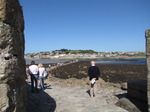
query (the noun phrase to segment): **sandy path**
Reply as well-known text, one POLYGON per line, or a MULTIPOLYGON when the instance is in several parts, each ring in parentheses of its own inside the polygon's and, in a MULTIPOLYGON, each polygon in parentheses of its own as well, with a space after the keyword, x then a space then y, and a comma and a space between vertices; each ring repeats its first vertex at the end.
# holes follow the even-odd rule
POLYGON ((91 98, 87 92, 88 89, 89 91, 89 87, 88 86, 84 87, 72 87, 74 88, 68 87, 64 87, 56 86, 54 85, 56 84, 51 82, 51 89, 46 89, 45 92, 51 96, 54 100, 56 104, 55 105, 55 112, 127 112, 127 111, 119 107, 115 106, 115 104, 118 100, 118 99, 117 95, 125 93, 125 92, 119 89, 109 88, 99 88, 97 97, 91 98))

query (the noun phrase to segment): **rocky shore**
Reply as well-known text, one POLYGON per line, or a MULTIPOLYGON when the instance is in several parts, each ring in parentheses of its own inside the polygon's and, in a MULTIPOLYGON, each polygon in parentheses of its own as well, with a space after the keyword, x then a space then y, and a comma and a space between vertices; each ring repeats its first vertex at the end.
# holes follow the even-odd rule
POLYGON ((63 82, 59 83, 59 81, 51 81, 51 83, 48 79, 46 82, 47 83, 47 87, 43 92, 41 91, 38 93, 31 93, 30 90, 30 82, 28 85, 28 93, 27 108, 27 112, 127 112, 127 111, 117 106, 116 107, 116 103, 120 97, 124 96, 126 93, 126 91, 120 90, 122 89, 112 87, 98 88, 98 94, 96 97, 92 98, 89 96, 89 86, 84 86, 86 87, 80 86, 74 86, 72 87, 68 85, 63 85, 62 86, 63 82))
MULTIPOLYGON (((114 83, 122 83, 133 80, 146 80, 146 65, 96 65, 100 68, 101 72, 101 77, 104 81, 114 83)), ((52 70, 48 70, 52 78, 53 77, 61 79, 68 79, 72 78, 79 79, 84 79, 88 77, 87 74, 88 69, 90 65, 90 62, 88 61, 82 61, 75 63, 57 67, 52 70)))
POLYGON ((116 104, 120 98, 125 97, 126 97, 127 91, 127 81, 134 80, 145 80, 146 78, 146 65, 97 65, 101 70, 101 76, 97 83, 98 85, 98 94, 96 98, 90 98, 89 93, 89 79, 87 75, 88 68, 90 65, 90 61, 81 61, 77 62, 65 63, 65 65, 60 65, 58 66, 57 67, 55 63, 51 68, 47 68, 49 64, 44 64, 49 74, 49 76, 47 80, 46 81, 46 89, 42 92, 34 94, 30 92, 30 80, 27 81, 28 95, 27 111, 30 112, 127 112, 127 111, 117 106, 116 105, 116 104))

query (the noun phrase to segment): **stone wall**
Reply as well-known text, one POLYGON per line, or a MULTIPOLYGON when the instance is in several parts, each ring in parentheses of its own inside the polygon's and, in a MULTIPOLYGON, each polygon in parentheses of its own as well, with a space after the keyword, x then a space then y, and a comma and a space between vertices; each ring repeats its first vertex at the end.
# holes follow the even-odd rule
POLYGON ((147 83, 148 81, 147 85, 148 89, 147 87, 148 91, 147 93, 148 97, 148 108, 149 112, 150 112, 150 29, 147 29, 146 32, 146 36, 145 34, 146 40, 146 50, 147 64, 147 68, 148 72, 147 75, 148 73, 147 78, 147 83))
POLYGON ((23 17, 22 8, 20 5, 18 0, 0 0, 0 111, 5 112, 25 112, 26 102, 26 97, 25 78, 25 69, 24 50, 24 22, 23 17))

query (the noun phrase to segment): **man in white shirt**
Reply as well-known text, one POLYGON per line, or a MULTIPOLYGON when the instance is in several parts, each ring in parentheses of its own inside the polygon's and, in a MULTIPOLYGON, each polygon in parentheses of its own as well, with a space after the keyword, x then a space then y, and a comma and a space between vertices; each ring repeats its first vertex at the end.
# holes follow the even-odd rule
POLYGON ((37 86, 38 86, 38 82, 37 81, 39 77, 38 72, 38 67, 39 66, 35 65, 35 61, 32 61, 30 66, 29 67, 29 73, 31 77, 31 92, 35 92, 34 91, 34 87, 37 92, 39 92, 37 86), (35 83, 35 87, 34 86, 34 82, 35 83))

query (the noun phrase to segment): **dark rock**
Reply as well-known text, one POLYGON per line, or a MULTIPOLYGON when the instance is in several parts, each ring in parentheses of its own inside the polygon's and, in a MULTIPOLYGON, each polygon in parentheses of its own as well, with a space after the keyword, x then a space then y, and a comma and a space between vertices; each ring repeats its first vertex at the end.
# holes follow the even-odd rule
POLYGON ((128 84, 128 88, 127 93, 128 91, 128 96, 132 97, 139 100, 147 103, 147 81, 145 80, 141 80, 137 81, 129 81, 128 84))

